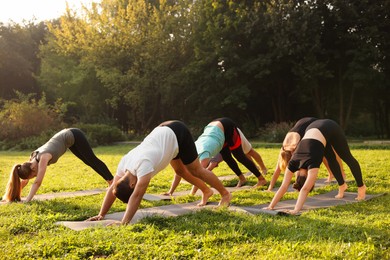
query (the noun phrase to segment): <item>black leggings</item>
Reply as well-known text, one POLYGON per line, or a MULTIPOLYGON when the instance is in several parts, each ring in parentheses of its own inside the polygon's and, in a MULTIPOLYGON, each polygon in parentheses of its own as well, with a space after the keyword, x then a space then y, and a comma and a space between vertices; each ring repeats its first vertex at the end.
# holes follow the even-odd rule
POLYGON ((74 136, 74 143, 69 149, 73 154, 93 169, 106 180, 108 181, 113 179, 113 177, 107 166, 98 158, 97 158, 92 149, 84 134, 81 130, 77 129, 70 129, 74 136))
POLYGON ((232 149, 231 147, 237 146, 238 142, 241 144, 240 136, 235 123, 231 119, 224 117, 226 118, 221 118, 213 120, 215 121, 220 121, 224 128, 225 142, 223 149, 220 152, 224 160, 237 176, 243 175, 237 163, 233 158, 232 155, 249 170, 257 177, 260 177, 261 175, 260 171, 257 168, 253 161, 248 158, 243 151, 242 145, 240 145, 236 148, 232 149))
MULTIPOLYGON (((364 185, 360 166, 357 160, 353 156, 350 151, 347 141, 342 129, 337 123, 332 120, 328 119, 321 119, 314 122, 308 126, 307 130, 314 128, 319 129, 324 136, 327 142, 327 145, 325 149, 325 158, 328 160, 329 166, 339 184, 340 184, 339 179, 341 175, 342 177, 341 169, 336 159, 336 157, 332 149, 332 147, 342 160, 347 164, 351 171, 354 177, 358 187, 362 187, 364 185)), ((340 180, 342 184, 345 182, 340 180)))
POLYGON ((236 149, 231 151, 228 147, 223 148, 220 152, 224 160, 237 176, 243 175, 237 163, 233 158, 232 155, 249 170, 257 177, 261 177, 261 174, 255 165, 244 153, 242 149, 242 146, 240 146, 236 149))

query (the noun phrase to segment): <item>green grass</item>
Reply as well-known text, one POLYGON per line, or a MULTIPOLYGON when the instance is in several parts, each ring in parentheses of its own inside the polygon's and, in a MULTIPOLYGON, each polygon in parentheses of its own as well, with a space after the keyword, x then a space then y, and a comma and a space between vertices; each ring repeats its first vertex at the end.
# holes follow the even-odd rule
MULTIPOLYGON (((55 224, 58 220, 83 220, 98 213, 104 194, 99 195, 43 201, 34 201, 28 204, 14 203, 0 206, 0 259, 170 259, 327 259, 390 259, 390 198, 388 194, 368 201, 307 212, 298 217, 285 217, 265 215, 249 215, 231 212, 225 209, 211 210, 203 210, 197 213, 171 218, 149 217, 134 225, 104 228, 93 228, 77 232, 55 224)), ((106 187, 105 181, 68 151, 56 164, 50 166, 38 194, 66 191, 72 191, 106 187)), ((352 153, 360 162, 369 194, 381 194, 389 191, 390 148, 386 147, 353 146, 352 153)), ((3 193, 12 165, 28 160, 29 152, 0 152, 0 192, 3 193)), ((114 174, 120 158, 133 146, 121 145, 95 148, 95 152, 107 165, 114 174)), ((233 194, 233 205, 256 205, 270 202, 273 195, 259 190, 244 190, 233 194)), ((153 178, 147 193, 161 193, 168 190, 173 176, 172 168, 168 167, 153 178)), ((269 179, 276 163, 278 148, 261 144, 256 146, 270 172, 266 177, 269 179)), ((149 207, 174 203, 182 203, 199 199, 193 196, 184 196, 173 201, 163 202, 154 202, 142 201, 141 207, 149 207)), ((217 175, 229 175, 233 174, 224 163, 214 170, 217 175)), ((124 211, 126 205, 118 201, 113 206, 110 212, 124 211)), ((334 185, 317 190, 311 194, 324 193, 338 187, 334 185)), ((190 190, 190 184, 180 184, 178 190, 190 190)), ((283 199, 296 198, 298 193, 288 193, 283 199)), ((357 191, 356 185, 352 181, 348 191, 357 191)), ((326 173, 322 166, 320 173, 320 178, 326 177, 326 173)), ((348 179, 352 179, 349 167, 345 167, 348 179)), ((249 177, 250 184, 256 184, 255 177, 249 177)), ((23 196, 27 196, 31 183, 23 192, 23 196)), ((235 185, 237 181, 224 182, 225 185, 235 185)), ((219 201, 219 195, 214 195, 210 200, 219 201)), ((281 177, 276 185, 281 183, 281 177)))

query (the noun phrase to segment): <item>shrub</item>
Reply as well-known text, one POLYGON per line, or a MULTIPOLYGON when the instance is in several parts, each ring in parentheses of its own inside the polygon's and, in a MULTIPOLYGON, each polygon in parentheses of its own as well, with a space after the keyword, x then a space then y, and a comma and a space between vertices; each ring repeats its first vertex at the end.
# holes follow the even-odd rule
POLYGON ((81 129, 86 135, 89 142, 90 142, 91 146, 104 145, 109 144, 114 142, 123 141, 126 139, 124 135, 118 127, 109 125, 101 124, 78 124, 76 127, 81 129))
POLYGON ((19 100, 9 100, 3 102, 0 114, 0 140, 8 142, 15 142, 24 138, 32 136, 36 136, 49 129, 54 129, 59 127, 59 122, 57 118, 58 116, 51 107, 46 104, 45 95, 39 100, 32 98, 32 95, 23 96, 22 94, 19 94, 19 100))
POLYGON ((265 127, 261 128, 259 132, 260 132, 260 138, 265 141, 268 142, 273 142, 282 143, 287 132, 293 127, 293 123, 283 122, 279 123, 270 123, 265 125, 265 127))
POLYGON ((40 135, 23 138, 15 142, 9 142, 5 144, 2 148, 4 148, 4 150, 31 150, 31 151, 38 148, 47 142, 57 131, 58 130, 47 130, 41 133, 40 135))

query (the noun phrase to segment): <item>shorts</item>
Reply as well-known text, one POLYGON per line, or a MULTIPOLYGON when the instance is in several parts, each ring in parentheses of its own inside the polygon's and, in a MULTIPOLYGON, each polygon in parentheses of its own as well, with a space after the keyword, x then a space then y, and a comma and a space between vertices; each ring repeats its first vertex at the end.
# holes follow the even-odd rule
POLYGON ((185 124, 183 122, 179 121, 169 121, 166 123, 162 123, 161 126, 166 126, 170 128, 175 134, 176 135, 179 149, 178 155, 173 159, 181 159, 184 165, 190 164, 191 163, 196 160, 198 156, 195 144, 192 136, 189 130, 185 124))
POLYGON ((204 131, 201 136, 197 139, 195 143, 198 155, 200 160, 211 158, 215 156, 222 150, 225 139, 223 131, 218 127, 216 126, 205 126, 204 131))

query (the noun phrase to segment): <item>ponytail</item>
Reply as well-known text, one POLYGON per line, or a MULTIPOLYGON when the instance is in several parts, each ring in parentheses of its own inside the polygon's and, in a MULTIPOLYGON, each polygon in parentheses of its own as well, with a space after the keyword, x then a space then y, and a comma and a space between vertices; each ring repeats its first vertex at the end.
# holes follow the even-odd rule
POLYGON ((291 151, 287 151, 282 148, 280 152, 278 161, 278 165, 282 172, 284 172, 285 171, 290 160, 292 156, 292 152, 291 151))
POLYGON ((9 181, 8 181, 3 199, 7 202, 21 201, 21 190, 22 190, 20 178, 24 179, 28 179, 30 174, 31 174, 31 168, 30 170, 31 163, 26 162, 28 163, 19 164, 15 165, 14 166, 10 174, 9 181))

